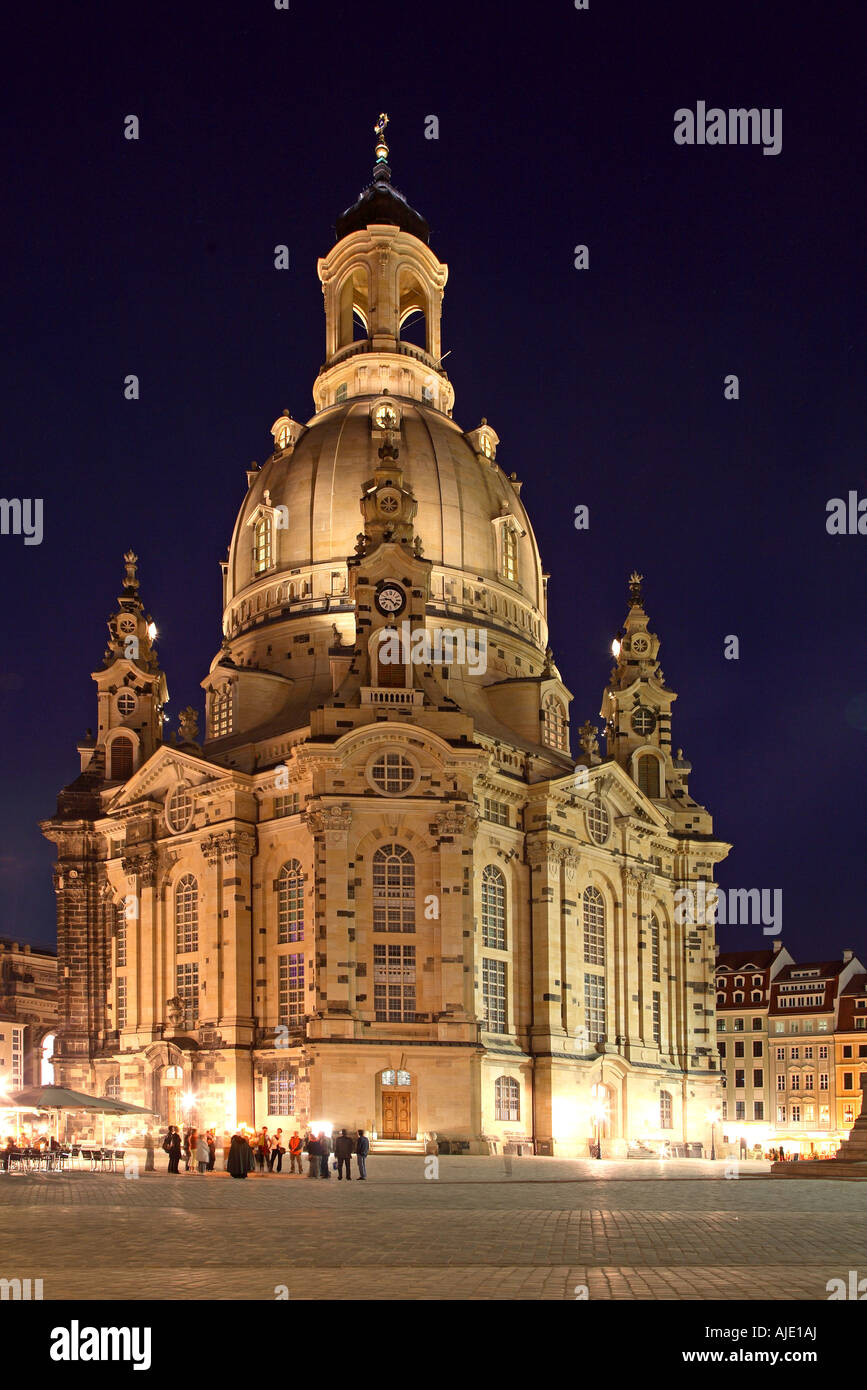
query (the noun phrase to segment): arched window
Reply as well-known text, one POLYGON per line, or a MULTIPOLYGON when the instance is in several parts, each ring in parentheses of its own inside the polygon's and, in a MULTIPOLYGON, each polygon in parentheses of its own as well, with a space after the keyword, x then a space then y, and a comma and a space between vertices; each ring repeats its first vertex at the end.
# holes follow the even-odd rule
POLYGON ((178 882, 175 889, 175 912, 176 950, 178 954, 194 952, 198 950, 198 886, 196 877, 188 874, 183 876, 178 882))
POLYGON ((552 694, 548 694, 543 701, 543 740, 545 744, 560 751, 568 751, 567 724, 564 709, 560 701, 552 694))
POLYGON ((664 1129, 669 1129, 673 1128, 673 1109, 671 1093, 667 1091, 660 1091, 660 1127, 664 1129))
POLYGON ((486 865, 482 872, 482 923, 483 945, 490 948, 506 950, 506 891, 504 875, 496 866, 486 865))
POLYGON ((133 771, 134 751, 133 741, 125 737, 117 737, 110 746, 110 780, 125 780, 131 776, 133 771))
POLYGON ((651 977, 653 982, 660 982, 660 933, 658 920, 655 914, 651 915, 649 927, 650 935, 651 977))
POLYGON ((508 524, 503 527, 502 540, 502 577, 510 581, 517 581, 518 573, 518 536, 514 525, 508 524))
POLYGON ((255 574, 263 573, 271 567, 272 561, 272 519, 270 515, 263 515, 255 522, 253 545, 253 566, 255 574))
POLYGON ((119 1075, 113 1075, 106 1080, 104 1088, 104 1096, 109 1099, 120 1100, 121 1096, 120 1080, 119 1075))
POLYGON ((605 965, 605 909, 602 894, 597 888, 590 886, 585 889, 583 896, 584 958, 586 964, 605 965))
MULTIPOLYGON (((116 953, 116 967, 123 967, 127 965, 127 907, 128 899, 124 899, 116 908, 116 926, 115 931, 116 953)), ((133 899, 133 903, 137 900, 133 899)))
POLYGON ((651 798, 658 798, 660 794, 660 773, 658 760, 652 753, 640 756, 637 761, 638 785, 641 791, 651 798))
POLYGON ((515 1078, 507 1076, 501 1076, 496 1079, 494 1084, 495 1100, 495 1119, 505 1121, 520 1121, 520 1087, 518 1082, 515 1078))
POLYGON ((373 928, 375 932, 415 932, 415 867, 413 855, 406 847, 398 844, 387 844, 376 851, 373 857, 373 928))
POLYGON ((277 904, 278 944, 282 945, 303 940, 304 934, 303 884, 304 880, 301 864, 296 858, 282 865, 277 881, 277 904))
POLYGON ((212 694, 211 715, 211 731, 212 737, 217 738, 230 734, 233 727, 232 694, 231 687, 227 687, 212 694))

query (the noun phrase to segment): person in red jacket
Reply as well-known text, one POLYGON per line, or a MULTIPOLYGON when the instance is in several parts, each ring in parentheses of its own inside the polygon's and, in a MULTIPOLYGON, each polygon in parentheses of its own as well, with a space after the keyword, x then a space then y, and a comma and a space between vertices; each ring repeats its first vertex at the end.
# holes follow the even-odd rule
POLYGON ((301 1138, 296 1131, 291 1136, 289 1140, 290 1174, 296 1172, 296 1162, 298 1175, 302 1175, 303 1146, 301 1138))

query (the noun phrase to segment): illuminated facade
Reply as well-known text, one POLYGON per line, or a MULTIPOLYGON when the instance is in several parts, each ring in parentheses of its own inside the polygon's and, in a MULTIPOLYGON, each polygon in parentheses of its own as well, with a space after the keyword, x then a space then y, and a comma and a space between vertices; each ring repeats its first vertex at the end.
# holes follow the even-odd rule
POLYGON ((200 744, 192 710, 171 742, 162 740, 166 688, 131 554, 98 684, 98 732, 80 745, 82 770, 42 829, 58 848, 56 879, 64 1009, 57 1070, 68 1086, 114 1090, 177 1121, 187 1093, 197 1124, 302 1124, 319 1117, 410 1147, 431 1131, 474 1153, 499 1146, 582 1156, 599 1133, 604 1154, 625 1153, 628 1139, 706 1144, 718 1083, 713 994, 713 928, 676 921, 676 889, 712 873, 728 850, 687 788, 691 765, 671 745, 672 690, 665 685, 637 574, 602 710, 607 757, 590 722, 570 735, 569 701, 548 643, 546 579, 518 480, 497 463, 499 437, 486 421, 466 432, 453 417, 454 392, 442 365, 441 304, 448 271, 430 248, 427 224, 392 186, 381 129, 373 182, 338 221, 336 244, 318 266, 325 304, 326 358, 313 387, 315 413, 305 425, 284 414, 272 426, 273 454, 251 471, 223 570, 223 643, 204 682, 207 728, 200 744))
POLYGON ((0 938, 0 1094, 43 1081, 43 1056, 50 1056, 58 1015, 57 958, 53 951, 0 938))

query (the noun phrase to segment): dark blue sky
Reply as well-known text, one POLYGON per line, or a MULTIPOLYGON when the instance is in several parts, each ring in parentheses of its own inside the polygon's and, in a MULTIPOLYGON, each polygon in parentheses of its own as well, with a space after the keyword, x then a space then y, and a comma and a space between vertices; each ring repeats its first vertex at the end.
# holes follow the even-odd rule
MULTIPOLYGON (((52 851, 36 828, 77 770, 76 739, 96 720, 92 671, 99 666, 127 546, 139 551, 144 600, 158 622, 173 711, 201 702, 199 684, 220 641, 220 570, 250 461, 268 456, 270 423, 284 407, 306 420, 325 343, 316 259, 332 245, 334 220, 370 179, 375 114, 387 109, 394 182, 431 223, 433 250, 450 265, 443 328, 458 421, 469 430, 485 415, 500 435, 499 463, 520 476, 550 580, 551 642, 574 699, 573 725, 597 714, 632 567, 640 568, 668 683, 679 692, 673 736, 695 766, 691 786, 735 848, 719 876, 724 886, 783 889, 783 941, 801 957, 867 949, 863 802, 867 715, 863 606, 867 537, 826 534, 827 499, 867 490, 863 460, 863 123, 855 6, 592 2, 586 13, 571 4, 312 5, 239 4, 43 7, 7 26, 4 89, 2 496, 44 498, 43 545, 0 536, 5 619, 0 699, 5 734, 0 835, 1 934, 45 943, 53 939, 52 851), (755 147, 677 147, 674 110, 697 104, 783 108, 782 153, 768 157, 755 147), (123 400, 125 374, 141 377, 141 400, 123 400), (725 374, 739 374, 741 400, 723 400, 725 374), (590 271, 573 269, 575 244, 590 246, 590 271), (275 244, 289 244, 291 269, 273 269, 275 244), (590 532, 574 531, 577 504, 590 506, 590 532), (740 661, 723 659, 725 635, 740 637, 740 661), (123 120, 139 115, 141 140, 123 140, 123 120), (440 140, 424 139, 426 115, 439 116, 440 140)), ((724 947, 767 942, 757 927, 721 932, 724 947)))

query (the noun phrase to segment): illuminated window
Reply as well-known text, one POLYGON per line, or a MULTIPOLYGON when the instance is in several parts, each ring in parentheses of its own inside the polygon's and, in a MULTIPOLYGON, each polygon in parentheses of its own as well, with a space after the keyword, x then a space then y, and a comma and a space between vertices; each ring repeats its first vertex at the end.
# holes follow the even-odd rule
POLYGON ((104 1091, 105 1098, 120 1100, 120 1079, 118 1075, 113 1075, 106 1080, 104 1091))
POLYGON ((786 1123, 786 1107, 782 1105, 777 1107, 777 1123, 786 1123))
POLYGON ((304 959, 302 953, 280 955, 278 967, 278 1010, 280 1022, 284 1024, 296 1024, 302 1021, 304 1014, 304 959))
POLYGON ((115 990, 116 996, 116 1009, 115 1026, 119 1029, 126 1027, 127 1023, 127 982, 125 976, 117 977, 115 990))
POLYGON ((660 982, 660 957, 659 924, 656 916, 652 915, 650 919, 650 928, 651 981, 660 982))
POLYGON ((282 866, 277 882, 277 900, 278 944, 286 944, 302 940, 304 935, 303 889, 304 879, 301 864, 296 858, 282 866))
POLYGON ((172 832, 179 833, 188 827, 193 815, 194 801, 189 787, 182 783, 173 790, 166 803, 165 814, 167 825, 172 832))
POLYGON ((661 1042, 661 1008, 660 993, 656 991, 652 992, 652 1035, 654 1043, 659 1046, 661 1042))
POLYGON ((127 963, 127 943, 126 930, 127 924, 126 899, 116 908, 116 928, 115 932, 116 952, 116 967, 125 967, 127 963))
POLYGON ((673 1128, 673 1110, 672 1097, 670 1093, 666 1091, 660 1091, 660 1127, 664 1129, 669 1129, 673 1128))
POLYGON ((584 962, 588 964, 605 965, 605 912, 604 899, 599 889, 591 886, 585 889, 583 896, 584 962))
POLYGON ((370 769, 370 777, 377 788, 387 794, 403 794, 412 785, 416 777, 416 766, 401 753, 392 751, 380 755, 373 763, 370 769))
POLYGON ((506 950, 506 890, 504 876, 496 866, 488 865, 483 869, 481 894, 482 906, 482 924, 483 946, 501 950, 506 950))
POLYGON ((544 699, 542 708, 543 740, 545 744, 559 751, 568 751, 568 728, 563 705, 553 694, 548 694, 544 699))
POLYGON ((176 951, 178 955, 198 951, 198 888, 197 879, 192 875, 185 875, 179 881, 175 889, 175 911, 176 951))
POLYGON ((117 737, 110 746, 110 780, 125 780, 133 774, 134 750, 132 741, 125 737, 117 737))
POLYGON ((415 864, 411 851, 398 844, 388 844, 378 849, 373 856, 373 928, 375 932, 415 932, 415 864))
POLYGON ((843 1105, 843 1123, 848 1126, 854 1125, 854 1106, 849 1104, 843 1105))
POLYGON ((389 943, 374 943, 374 1005, 377 1022, 414 1022, 416 1018, 416 958, 415 947, 389 943))
POLYGON ((584 978, 585 988, 585 1023, 590 1041, 594 1044, 606 1036, 606 1019, 605 980, 603 976, 592 974, 585 974, 584 978))
POLYGON ((495 1120, 517 1122, 520 1118, 520 1087, 518 1082, 514 1077, 501 1076, 496 1079, 494 1084, 495 1102, 495 1120))
POLYGON ((507 1032, 506 962, 486 957, 482 958, 482 985, 484 1016, 483 1026, 488 1032, 503 1033, 507 1032))
POLYGON ((232 692, 231 687, 227 687, 212 694, 211 713, 211 729, 212 737, 217 738, 230 734, 233 727, 232 692))
POLYGON ((593 801, 589 807, 586 814, 588 832, 592 840, 598 844, 606 844, 610 833, 610 818, 608 812, 600 801, 593 801))
POLYGON ((183 1009, 183 1026, 188 1028, 194 1026, 199 1014, 199 968, 198 963, 179 963, 176 968, 176 992, 181 1002, 183 1009))
POLYGON ((518 565, 518 536, 514 525, 508 524, 503 527, 502 534, 502 577, 513 582, 517 581, 518 565))
POLYGON ((253 552, 253 566, 255 575, 268 571, 272 564, 272 519, 270 515, 260 516, 254 527, 253 552))
POLYGON ((268 1114, 286 1116, 294 1113, 295 1091, 295 1077, 290 1071, 284 1069, 268 1075, 268 1114))

